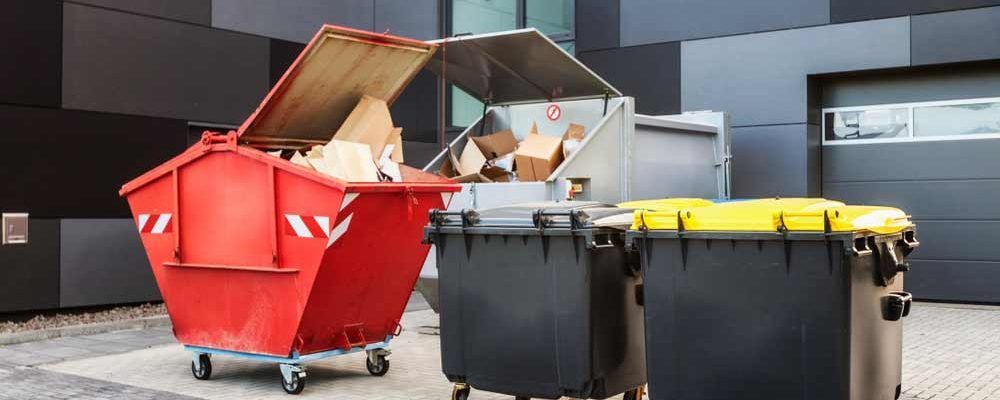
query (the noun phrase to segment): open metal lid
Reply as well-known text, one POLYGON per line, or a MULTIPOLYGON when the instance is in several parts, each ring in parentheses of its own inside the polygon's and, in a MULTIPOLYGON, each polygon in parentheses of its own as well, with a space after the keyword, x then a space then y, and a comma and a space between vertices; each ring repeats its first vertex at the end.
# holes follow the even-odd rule
POLYGON ((326 144, 365 94, 391 104, 430 58, 437 46, 426 42, 329 25, 325 25, 309 43, 256 110, 239 129, 240 141, 260 144, 275 148, 300 148, 308 144, 326 144))
POLYGON ((511 31, 442 39, 428 42, 442 47, 427 64, 427 68, 477 98, 494 105, 576 99, 597 98, 607 96, 621 96, 620 92, 536 29, 531 28, 511 31))

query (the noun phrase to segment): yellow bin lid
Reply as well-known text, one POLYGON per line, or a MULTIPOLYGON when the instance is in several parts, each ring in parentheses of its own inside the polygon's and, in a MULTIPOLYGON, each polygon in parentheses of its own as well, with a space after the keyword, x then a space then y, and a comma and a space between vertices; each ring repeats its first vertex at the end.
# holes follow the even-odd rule
MULTIPOLYGON (((789 231, 820 232, 826 231, 824 217, 829 220, 830 231, 837 232, 870 231, 880 234, 896 233, 914 225, 902 210, 890 207, 847 205, 841 202, 818 198, 789 198, 787 199, 767 199, 740 201, 717 204, 707 207, 690 208, 678 210, 684 229, 690 231, 741 231, 774 232, 783 227, 789 231)), ((644 213, 637 222, 643 222, 647 229, 656 230, 678 230, 678 212, 665 215, 658 211, 644 213)), ((643 225, 634 225, 633 230, 643 225)))
POLYGON ((637 230, 642 225, 649 227, 651 223, 657 226, 663 226, 663 228, 649 228, 652 229, 677 229, 677 214, 680 210, 684 209, 705 207, 715 205, 713 201, 697 198, 671 198, 667 199, 660 199, 640 200, 621 203, 616 206, 622 208, 630 208, 635 209, 633 216, 633 223, 630 229, 637 230), (667 228, 672 223, 673 228, 667 228))

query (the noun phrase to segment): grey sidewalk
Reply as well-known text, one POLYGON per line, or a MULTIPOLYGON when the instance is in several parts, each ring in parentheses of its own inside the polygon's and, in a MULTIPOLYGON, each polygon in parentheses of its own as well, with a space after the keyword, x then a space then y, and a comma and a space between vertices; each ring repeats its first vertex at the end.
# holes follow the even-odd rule
MULTIPOLYGON (((215 375, 212 381, 195 381, 188 370, 189 356, 173 339, 168 329, 157 328, 60 339, 0 348, 0 398, 9 399, 38 398, 163 398, 168 399, 203 398, 288 399, 278 385, 278 372, 274 365, 224 357, 214 358, 215 375)), ((1000 399, 1000 307, 963 308, 919 303, 905 322, 903 399, 965 400, 1000 399)), ((373 399, 446 399, 451 386, 441 373, 438 336, 421 333, 431 331, 427 326, 436 325, 436 316, 429 310, 406 313, 403 323, 407 330, 393 345, 392 369, 386 377, 369 377, 363 366, 363 355, 355 354, 309 364, 309 380, 302 398, 373 399)), ((474 391, 472 399, 506 399, 510 397, 474 391)))

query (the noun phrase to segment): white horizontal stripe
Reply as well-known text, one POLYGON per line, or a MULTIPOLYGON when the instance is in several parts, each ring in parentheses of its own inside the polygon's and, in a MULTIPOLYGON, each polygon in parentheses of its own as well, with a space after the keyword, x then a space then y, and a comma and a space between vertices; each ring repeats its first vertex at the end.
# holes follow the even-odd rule
POLYGON ((285 214, 286 218, 298 237, 312 238, 313 237, 311 233, 302 220, 300 216, 291 214, 285 214))
POLYGON ((150 233, 157 234, 161 234, 165 229, 171 218, 172 214, 161 214, 152 229, 150 233))
POLYGON ((328 236, 330 232, 330 221, 329 217, 325 216, 314 216, 313 218, 320 227, 325 236, 328 236))
POLYGON ((141 214, 139 215, 138 224, 138 230, 141 232, 144 228, 149 219, 150 215, 148 214, 141 214))
POLYGON ((352 202, 359 196, 359 193, 346 193, 343 199, 342 204, 340 208, 341 212, 343 210, 352 202))
POLYGON ((339 224, 335 227, 333 231, 331 232, 327 247, 328 248, 337 240, 343 235, 345 234, 348 229, 351 220, 354 214, 350 214, 339 224))

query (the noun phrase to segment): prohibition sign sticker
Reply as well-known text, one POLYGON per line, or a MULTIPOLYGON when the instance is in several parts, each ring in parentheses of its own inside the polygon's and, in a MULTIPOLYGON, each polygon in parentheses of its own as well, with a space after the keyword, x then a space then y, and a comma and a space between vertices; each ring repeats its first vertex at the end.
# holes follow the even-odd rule
POLYGON ((554 103, 547 108, 546 113, 548 120, 555 121, 559 119, 561 115, 561 110, 559 106, 554 103))

